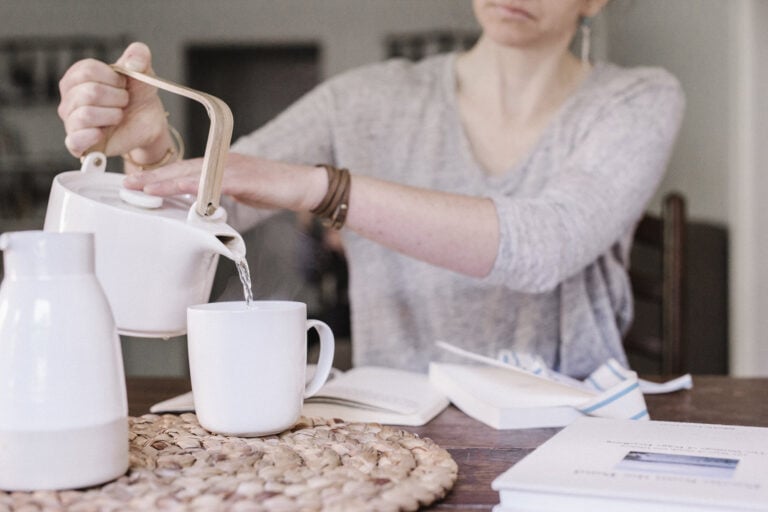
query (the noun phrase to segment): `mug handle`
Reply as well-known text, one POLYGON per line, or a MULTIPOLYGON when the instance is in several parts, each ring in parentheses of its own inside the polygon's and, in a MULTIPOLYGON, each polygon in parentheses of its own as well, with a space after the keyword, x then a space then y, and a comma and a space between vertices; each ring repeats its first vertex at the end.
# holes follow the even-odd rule
POLYGON ((307 322, 307 330, 313 328, 318 332, 320 340, 320 351, 315 373, 311 381, 306 385, 303 398, 307 398, 317 393, 326 381, 331 371, 334 356, 335 340, 333 333, 329 326, 323 322, 318 320, 310 319, 307 322))

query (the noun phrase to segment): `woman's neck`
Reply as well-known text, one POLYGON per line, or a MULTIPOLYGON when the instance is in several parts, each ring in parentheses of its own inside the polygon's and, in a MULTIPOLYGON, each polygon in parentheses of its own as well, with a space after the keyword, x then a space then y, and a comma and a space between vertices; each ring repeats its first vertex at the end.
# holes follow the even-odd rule
POLYGON ((589 67, 572 55, 564 43, 562 47, 535 49, 527 48, 523 49, 501 46, 484 37, 470 50, 458 58, 456 70, 458 93, 471 103, 499 113, 504 117, 517 119, 521 121, 556 110, 578 86, 588 73, 589 67))
POLYGON ((509 171, 528 154, 538 141, 545 128, 587 75, 589 69, 568 52, 567 42, 561 42, 562 48, 539 50, 502 47, 482 38, 474 48, 457 59, 455 68, 458 106, 464 131, 476 160, 488 174, 499 175, 509 171))

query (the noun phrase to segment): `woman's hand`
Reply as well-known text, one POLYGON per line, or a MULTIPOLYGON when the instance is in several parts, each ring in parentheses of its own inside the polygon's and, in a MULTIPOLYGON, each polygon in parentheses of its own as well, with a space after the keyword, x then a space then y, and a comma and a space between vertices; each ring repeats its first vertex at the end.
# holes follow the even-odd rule
MULTIPOLYGON (((237 201, 256 208, 279 208, 297 211, 309 211, 319 204, 324 196, 328 186, 326 172, 323 168, 272 161, 236 153, 229 153, 222 181, 221 193, 232 196, 237 201)), ((176 162, 155 170, 132 174, 126 177, 124 181, 126 188, 143 191, 153 195, 166 196, 197 193, 202 167, 202 159, 198 158, 176 162)))
MULTIPOLYGON (((155 88, 144 83, 130 79, 116 72, 107 64, 94 59, 86 59, 77 62, 70 67, 60 81, 61 100, 57 112, 64 123, 66 134, 65 145, 72 155, 79 157, 92 148, 99 148, 109 156, 131 153, 132 160, 140 163, 158 161, 172 143, 168 134, 164 108, 155 88)), ((150 49, 142 43, 132 43, 115 63, 132 70, 153 75, 150 49)))

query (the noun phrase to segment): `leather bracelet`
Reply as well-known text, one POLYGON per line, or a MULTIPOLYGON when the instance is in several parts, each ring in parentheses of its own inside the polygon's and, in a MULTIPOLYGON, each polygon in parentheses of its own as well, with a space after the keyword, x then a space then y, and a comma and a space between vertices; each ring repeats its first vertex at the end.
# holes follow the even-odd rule
POLYGON ((349 207, 349 200, 351 185, 351 177, 349 171, 343 173, 342 177, 345 181, 341 186, 343 192, 341 200, 335 209, 330 219, 332 228, 338 230, 342 228, 345 222, 349 207))
POLYGON ((177 129, 169 123, 167 125, 168 130, 171 135, 174 142, 174 146, 168 148, 161 159, 153 163, 145 163, 143 164, 135 162, 128 153, 123 154, 122 158, 127 162, 141 171, 152 170, 163 166, 169 163, 183 159, 185 148, 184 141, 177 129))
POLYGON ((325 168, 328 176, 328 188, 324 197, 316 207, 309 212, 323 219, 323 224, 328 227, 338 230, 342 228, 345 222, 349 206, 349 202, 351 183, 351 177, 349 171, 344 168, 338 168, 328 165, 323 164, 318 166, 325 168))

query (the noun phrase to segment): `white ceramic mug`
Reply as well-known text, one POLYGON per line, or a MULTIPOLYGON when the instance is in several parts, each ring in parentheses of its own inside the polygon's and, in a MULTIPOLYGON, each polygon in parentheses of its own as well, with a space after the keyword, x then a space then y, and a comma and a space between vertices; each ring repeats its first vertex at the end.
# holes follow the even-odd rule
POLYGON ((189 364, 195 408, 200 424, 209 431, 237 436, 260 436, 281 432, 291 427, 300 417, 303 399, 316 393, 325 382, 331 370, 334 352, 334 337, 330 328, 319 320, 307 320, 306 304, 300 302, 284 301, 253 301, 249 307, 244 301, 202 304, 189 307, 187 311, 189 364), (320 353, 315 375, 308 384, 305 379, 307 364, 307 331, 311 328, 317 329, 320 340, 320 353))

